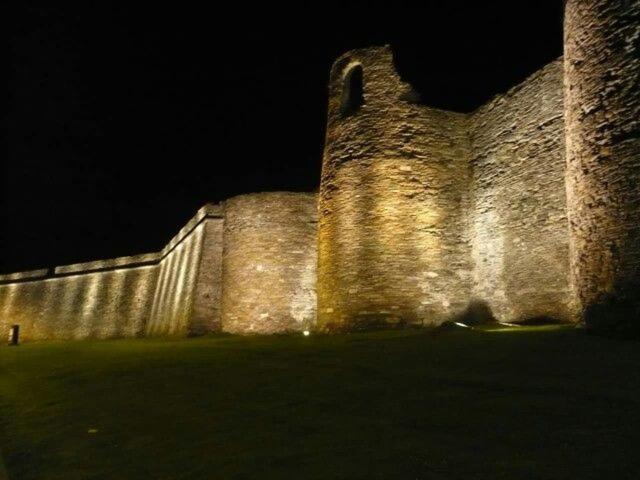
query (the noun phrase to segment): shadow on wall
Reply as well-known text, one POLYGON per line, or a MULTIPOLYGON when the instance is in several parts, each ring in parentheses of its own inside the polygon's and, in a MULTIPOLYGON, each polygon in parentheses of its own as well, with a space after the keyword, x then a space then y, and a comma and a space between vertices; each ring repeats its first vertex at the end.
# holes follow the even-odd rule
POLYGON ((455 317, 454 321, 462 323, 471 326, 494 323, 497 321, 488 303, 480 300, 476 300, 471 302, 463 312, 455 317))
POLYGON ((622 285, 616 285, 613 289, 613 293, 607 293, 602 295, 599 300, 585 307, 584 314, 584 323, 588 331, 608 336, 620 337, 640 339, 640 303, 637 299, 640 291, 640 279, 622 285))
MULTIPOLYGON (((426 328, 430 326, 437 326, 425 321, 409 321, 405 318, 395 317, 391 320, 388 315, 372 315, 361 315, 354 318, 349 324, 346 329, 348 331, 365 331, 391 329, 398 328, 426 328)), ((488 303, 480 300, 476 300, 471 302, 463 312, 442 323, 438 327, 462 323, 468 326, 476 326, 496 323, 497 321, 488 303)), ((547 323, 560 323, 553 320, 547 323)))
MULTIPOLYGON (((482 300, 476 300, 471 302, 465 311, 455 317, 452 321, 463 323, 469 326, 474 326, 490 324, 498 322, 487 302, 482 300)), ((548 315, 538 315, 517 319, 512 322, 522 326, 533 326, 554 325, 564 323, 562 320, 548 315)))

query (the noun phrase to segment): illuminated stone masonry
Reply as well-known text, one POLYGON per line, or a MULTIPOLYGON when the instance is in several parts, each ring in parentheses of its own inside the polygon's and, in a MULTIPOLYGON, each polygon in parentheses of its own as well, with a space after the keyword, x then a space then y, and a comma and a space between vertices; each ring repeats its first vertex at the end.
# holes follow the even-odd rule
POLYGON ((336 62, 330 78, 329 117, 319 202, 318 318, 321 328, 328 330, 374 323, 399 323, 438 324, 451 318, 462 318, 474 311, 491 312, 497 319, 515 321, 539 316, 570 320, 568 233, 564 176, 565 164, 562 75, 562 62, 558 59, 517 86, 470 114, 446 112, 415 103, 415 92, 395 73, 391 49, 384 47, 350 51, 336 62), (362 98, 354 102, 349 96, 362 90, 362 98), (353 85, 353 76, 356 71, 362 87, 353 85), (359 105, 355 111, 344 108, 351 102, 359 105))
POLYGON ((490 318, 514 322, 543 317, 570 322, 584 320, 604 300, 609 307, 622 301, 625 321, 638 321, 640 282, 640 0, 566 0, 565 56, 546 66, 515 87, 469 114, 436 110, 419 103, 417 93, 397 75, 389 46, 350 51, 336 61, 330 73, 327 131, 319 194, 276 192, 243 195, 201 209, 161 252, 0 276, 0 328, 6 332, 17 323, 25 340, 167 335, 189 336, 221 331, 240 334, 264 334, 313 330, 332 331, 382 325, 437 325, 449 319, 490 318))
POLYGON ((237 196, 219 205, 206 204, 169 243, 161 252, 105 260, 0 276, 0 328, 7 333, 12 325, 20 324, 22 340, 104 338, 147 336, 190 336, 219 331, 234 333, 273 333, 310 330, 315 323, 316 300, 315 293, 316 264, 317 196, 311 193, 272 192, 237 196))
POLYGON ((219 301, 219 276, 216 271, 220 264, 222 209, 216 205, 206 205, 196 215, 160 252, 71 265, 42 270, 0 276, 0 325, 4 331, 14 324, 20 324, 23 340, 130 337, 145 335, 186 335, 204 333, 215 329, 219 323, 217 308, 219 301), (216 278, 210 280, 211 272, 216 278))

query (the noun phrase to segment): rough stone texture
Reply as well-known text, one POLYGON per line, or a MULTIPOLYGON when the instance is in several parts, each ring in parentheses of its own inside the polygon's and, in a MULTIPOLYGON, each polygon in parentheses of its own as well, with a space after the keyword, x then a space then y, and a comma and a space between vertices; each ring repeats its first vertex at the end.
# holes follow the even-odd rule
POLYGON ((627 295, 640 309, 640 166, 640 0, 567 0, 565 20, 565 81, 568 209, 571 228, 571 279, 577 295, 579 311, 583 311, 601 300, 606 294, 627 295))
POLYGON ((218 330, 220 326, 220 313, 218 308, 220 293, 220 271, 222 247, 222 212, 220 206, 206 205, 196 215, 169 243, 162 252, 162 259, 159 264, 159 277, 150 317, 146 327, 146 335, 196 335, 218 330))
POLYGON ((330 75, 328 125, 319 202, 318 324, 323 329, 356 328, 362 324, 379 323, 436 323, 462 311, 466 307, 471 287, 469 245, 465 233, 465 208, 469 199, 469 148, 465 115, 431 109, 414 103, 415 93, 396 74, 390 49, 383 47, 351 51, 337 60, 330 75), (362 67, 364 102, 358 110, 347 116, 342 115, 341 103, 345 97, 346 81, 353 67, 362 67))
POLYGON ((132 267, 126 265, 127 257, 115 260, 123 267, 109 270, 82 272, 44 278, 32 278, 0 285, 0 332, 7 332, 12 324, 20 324, 22 341, 53 339, 67 339, 128 337, 140 335, 143 331, 145 322, 149 314, 157 275, 157 267, 153 265, 132 267))
POLYGON ((469 219, 474 269, 473 295, 476 300, 487 303, 497 319, 514 321, 542 316, 565 320, 570 318, 570 293, 568 283, 568 242, 564 177, 565 165, 562 71, 562 60, 548 65, 505 94, 497 97, 471 115, 469 125, 472 148, 473 181, 472 185, 473 201, 469 219))
POLYGON ((159 278, 150 318, 146 328, 147 335, 184 335, 189 333, 194 300, 195 282, 196 281, 202 246, 204 225, 200 223, 194 230, 177 244, 162 260, 159 265, 159 278))
POLYGON ((206 205, 196 215, 160 252, 61 266, 51 270, 47 269, 0 276, 0 331, 7 331, 12 324, 20 324, 22 341, 50 339, 109 338, 145 335, 196 335, 220 329, 220 276, 222 245, 222 211, 220 205, 206 205))
POLYGON ((221 330, 221 301, 222 279, 222 260, 224 220, 220 218, 208 218, 204 223, 203 237, 200 258, 195 282, 194 303, 190 323, 190 335, 198 335, 221 330))
POLYGON ((99 271, 121 267, 125 267, 130 268, 134 266, 139 266, 155 264, 161 259, 161 253, 148 253, 144 254, 94 261, 55 267, 54 274, 88 273, 88 272, 99 271))
POLYGON ((389 47, 354 50, 338 58, 330 74, 328 122, 319 198, 314 194, 280 192, 244 195, 201 209, 161 252, 0 276, 0 330, 18 322, 24 340, 149 335, 195 335, 220 330, 243 334, 289 332, 317 328, 327 331, 380 324, 438 324, 483 304, 500 320, 516 321, 541 316, 578 321, 589 307, 610 294, 634 299, 636 315, 640 310, 640 39, 640 0, 568 0, 565 23, 565 57, 542 68, 521 84, 470 114, 447 112, 420 105, 411 87, 399 80, 389 47))
POLYGON ((243 195, 225 201, 225 213, 222 294, 222 329, 227 332, 247 334, 260 333, 264 334, 306 330, 312 327, 315 321, 316 294, 315 289, 316 267, 316 194, 277 192, 243 195))
POLYGON ((4 282, 17 281, 26 279, 45 278, 48 274, 48 269, 38 269, 40 270, 35 270, 20 272, 13 273, 0 275, 0 282, 4 282))

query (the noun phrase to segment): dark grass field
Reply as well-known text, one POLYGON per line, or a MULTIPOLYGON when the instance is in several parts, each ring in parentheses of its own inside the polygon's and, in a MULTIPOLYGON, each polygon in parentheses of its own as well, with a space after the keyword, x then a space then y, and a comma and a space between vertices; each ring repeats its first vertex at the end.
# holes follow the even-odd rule
POLYGON ((518 479, 640 479, 640 343, 601 339, 567 327, 534 327, 501 331, 470 331, 454 332, 396 331, 336 336, 235 338, 215 337, 184 340, 133 340, 29 344, 14 348, 0 347, 0 445, 9 479, 518 479))

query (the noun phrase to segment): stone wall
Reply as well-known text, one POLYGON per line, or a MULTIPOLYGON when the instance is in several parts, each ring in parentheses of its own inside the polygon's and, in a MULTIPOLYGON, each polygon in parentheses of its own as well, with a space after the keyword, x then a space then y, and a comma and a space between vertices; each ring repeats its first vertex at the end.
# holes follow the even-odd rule
POLYGON ((24 341, 52 339, 109 338, 138 336, 199 335, 222 330, 239 334, 276 333, 307 330, 314 327, 316 307, 317 195, 308 193, 277 192, 245 195, 229 199, 225 205, 205 205, 160 252, 0 276, 0 331, 8 332, 10 325, 19 323, 24 341))
POLYGON ((195 283, 194 301, 190 324, 190 335, 196 335, 220 331, 222 318, 221 313, 222 269, 223 235, 224 218, 207 218, 203 224, 203 235, 201 251, 195 283))
MULTIPOLYGON (((626 311, 619 311, 621 322, 637 322, 632 328, 640 329, 640 182, 640 0, 567 0, 565 20, 565 76, 568 206, 571 228, 571 261, 572 281, 578 298, 580 311, 585 312, 609 296, 615 297, 615 302, 626 311)), ((618 310, 612 305, 607 305, 606 311, 618 310)))
POLYGON ((128 337, 141 335, 150 312, 157 276, 157 255, 125 257, 104 261, 58 267, 52 272, 45 270, 36 275, 0 276, 0 332, 7 332, 12 324, 19 324, 21 328, 21 338, 26 341, 50 339, 66 339, 128 337))
POLYGON ((316 328, 326 331, 394 324, 434 325, 458 317, 474 305, 486 306, 500 320, 517 321, 540 317, 577 321, 586 309, 610 293, 635 301, 631 314, 639 316, 640 237, 640 0, 568 0, 565 24, 565 58, 549 64, 517 86, 470 114, 441 111, 420 104, 415 91, 396 74, 390 47, 354 50, 337 59, 330 73, 328 123, 319 194, 280 192, 240 195, 220 205, 205 205, 161 252, 0 276, 0 331, 20 323, 24 339, 93 338, 145 335, 196 335, 220 330, 242 334, 293 332, 316 328))
POLYGON ((487 306, 498 319, 516 321, 546 316, 565 321, 572 318, 572 298, 568 280, 569 262, 565 174, 563 67, 561 59, 551 63, 517 86, 472 113, 462 114, 435 110, 416 103, 416 93, 396 75, 389 47, 350 51, 335 62, 330 76, 328 125, 320 193, 318 295, 320 328, 329 329, 383 322, 437 324, 460 315, 468 307, 487 306), (356 90, 351 76, 362 73, 362 98, 349 103, 349 96, 356 90))
POLYGON ((0 331, 8 332, 10 325, 20 324, 22 340, 101 338, 130 337, 144 335, 196 335, 220 329, 220 276, 222 245, 222 211, 220 205, 205 205, 161 252, 57 267, 51 270, 41 270, 0 276, 0 331))
POLYGON ((473 200, 469 218, 469 223, 474 269, 473 298, 487 303, 497 318, 512 321, 545 316, 565 320, 570 318, 570 292, 568 282, 568 227, 566 215, 564 124, 562 77, 562 61, 558 60, 548 65, 505 94, 497 97, 473 113, 468 120, 472 151, 473 182, 471 188, 473 200))
POLYGON ((196 335, 218 330, 220 322, 219 306, 220 296, 220 271, 222 247, 222 207, 218 205, 206 205, 196 215, 169 243, 160 254, 158 285, 155 292, 151 313, 146 328, 146 335, 196 335))
POLYGON ((466 307, 470 290, 470 259, 465 231, 465 207, 468 203, 470 172, 468 160, 469 150, 465 115, 428 108, 415 102, 415 92, 396 75, 390 48, 384 47, 351 51, 336 61, 330 76, 328 125, 319 201, 319 219, 318 322, 322 329, 356 328, 361 324, 382 323, 437 323, 460 312, 466 307), (363 80, 363 102, 356 110, 344 113, 344 103, 353 88, 349 81, 355 69, 361 69, 363 80))
POLYGON ((243 195, 225 201, 224 244, 222 278, 222 327, 224 331, 234 333, 275 333, 306 330, 314 327, 316 304, 316 227, 317 215, 316 194, 277 192, 243 195))

